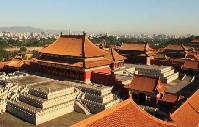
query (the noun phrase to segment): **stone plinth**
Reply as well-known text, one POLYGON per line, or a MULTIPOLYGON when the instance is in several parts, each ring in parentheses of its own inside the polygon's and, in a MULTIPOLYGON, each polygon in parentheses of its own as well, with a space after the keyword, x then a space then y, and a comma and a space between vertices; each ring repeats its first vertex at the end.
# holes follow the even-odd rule
POLYGON ((19 96, 19 100, 17 101, 9 101, 6 108, 8 112, 26 121, 36 125, 40 124, 58 117, 74 111, 74 104, 77 93, 74 88, 75 87, 71 87, 65 86, 64 84, 60 84, 52 83, 54 84, 43 83, 45 84, 40 84, 31 88, 27 94, 20 94, 19 96))

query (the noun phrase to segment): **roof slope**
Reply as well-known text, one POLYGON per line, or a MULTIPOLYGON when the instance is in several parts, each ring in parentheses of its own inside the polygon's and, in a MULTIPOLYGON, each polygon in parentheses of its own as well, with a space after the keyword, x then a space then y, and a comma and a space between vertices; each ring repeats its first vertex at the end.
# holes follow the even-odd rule
POLYGON ((198 61, 186 60, 185 61, 183 67, 183 68, 188 69, 197 69, 195 70, 199 69, 199 65, 198 61))
POLYGON ((158 100, 160 101, 170 103, 176 103, 178 100, 178 96, 175 94, 170 93, 166 92, 163 96, 163 97, 158 100))
POLYGON ((184 104, 180 107, 171 115, 171 119, 179 126, 177 127, 198 127, 199 123, 199 99, 198 101, 199 97, 199 90, 197 90, 184 104))
POLYGON ((194 43, 198 43, 199 41, 199 39, 193 39, 192 42, 194 43))
POLYGON ((6 62, 0 62, 0 69, 3 69, 6 64, 6 62))
POLYGON ((134 75, 131 83, 128 87, 131 89, 141 91, 148 92, 152 92, 154 90, 158 83, 158 78, 151 77, 139 75, 134 75))
POLYGON ((154 55, 154 59, 166 59, 168 57, 163 53, 158 53, 154 55))
POLYGON ((74 56, 80 57, 84 57, 83 55, 85 54, 85 57, 87 57, 101 56, 105 54, 105 51, 101 49, 96 46, 88 39, 86 35, 61 35, 55 42, 47 47, 40 50, 39 52, 43 53, 59 55, 74 56), (84 44, 84 48, 83 46, 84 44))
POLYGON ((147 48, 147 43, 145 42, 127 42, 129 43, 125 42, 127 43, 123 43, 120 48, 120 50, 132 50, 141 51, 145 51, 147 48))
POLYGON ((184 49, 183 45, 171 44, 169 44, 163 49, 167 50, 171 50, 184 51, 184 49))
POLYGON ((118 61, 122 61, 126 58, 125 57, 119 54, 112 48, 111 48, 106 52, 108 52, 105 56, 105 57, 114 62, 118 61))
POLYGON ((7 62, 7 65, 6 63, 5 67, 9 67, 20 68, 24 65, 24 61, 19 59, 12 59, 11 61, 7 62))
POLYGON ((195 48, 191 46, 187 45, 183 45, 184 49, 190 51, 195 51, 195 48))
POLYGON ((148 114, 148 113, 144 111, 134 103, 131 99, 128 99, 110 108, 86 119, 72 126, 73 127, 175 127, 175 124, 162 121, 148 114))

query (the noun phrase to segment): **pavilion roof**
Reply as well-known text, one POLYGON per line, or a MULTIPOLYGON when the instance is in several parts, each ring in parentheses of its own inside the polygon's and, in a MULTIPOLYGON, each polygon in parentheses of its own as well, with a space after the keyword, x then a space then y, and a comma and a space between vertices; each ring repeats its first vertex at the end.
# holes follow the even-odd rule
POLYGON ((188 51, 192 51, 195 52, 196 51, 194 47, 187 45, 183 45, 183 48, 188 51))
POLYGON ((158 53, 154 55, 154 59, 166 59, 168 57, 163 53, 158 53))
POLYGON ((183 104, 172 114, 171 113, 171 118, 175 124, 176 123, 178 126, 179 127, 197 127, 199 124, 199 100, 198 102, 199 96, 199 90, 198 90, 183 104))
POLYGON ((159 101, 170 103, 176 103, 178 100, 178 95, 171 93, 166 92, 163 96, 159 101))
POLYGON ((183 67, 183 68, 188 69, 197 69, 195 70, 199 69, 199 65, 198 61, 189 60, 185 60, 183 67))
POLYGON ((105 55, 105 51, 99 48, 92 43, 85 34, 83 35, 62 35, 53 43, 47 47, 40 50, 39 52, 42 53, 58 55, 72 56, 79 57, 90 57, 101 56, 105 55))
POLYGON ((20 68, 24 65, 24 61, 20 59, 14 59, 16 58, 12 59, 12 60, 7 62, 5 66, 8 67, 20 68))
POLYGON ((112 48, 111 48, 107 51, 108 53, 104 56, 114 62, 121 61, 122 61, 126 58, 125 57, 119 54, 112 48))
POLYGON ((134 75, 132 80, 131 84, 129 84, 128 88, 139 91, 148 92, 153 92, 157 86, 158 84, 159 79, 154 77, 145 76, 141 75, 134 75))
POLYGON ((193 39, 192 42, 194 43, 198 43, 199 41, 199 39, 193 39))
POLYGON ((147 42, 126 42, 122 44, 120 48, 120 50, 128 50, 143 51, 150 50, 151 49, 148 44, 147 42))
POLYGON ((152 116, 143 110, 131 99, 128 99, 115 105, 109 109, 106 110, 99 113, 84 120, 79 122, 79 123, 73 125, 72 127, 173 127, 177 126, 173 123, 171 123, 164 121, 160 120, 152 116))
POLYGON ((6 62, 0 62, 0 69, 3 69, 6 64, 6 62))
POLYGON ((181 45, 175 44, 169 44, 163 49, 168 50, 170 50, 183 51, 185 50, 185 47, 184 46, 180 44, 181 45))

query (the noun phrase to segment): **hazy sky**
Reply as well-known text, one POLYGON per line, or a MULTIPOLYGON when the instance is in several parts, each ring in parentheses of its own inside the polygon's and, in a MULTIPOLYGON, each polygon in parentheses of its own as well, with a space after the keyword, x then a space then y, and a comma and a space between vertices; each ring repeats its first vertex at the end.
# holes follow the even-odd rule
POLYGON ((40 28, 51 29, 66 29, 70 28, 72 32, 73 31, 80 31, 84 30, 88 32, 101 32, 124 33, 144 32, 153 33, 190 33, 199 34, 199 0, 0 0, 0 26, 31 26, 40 28))

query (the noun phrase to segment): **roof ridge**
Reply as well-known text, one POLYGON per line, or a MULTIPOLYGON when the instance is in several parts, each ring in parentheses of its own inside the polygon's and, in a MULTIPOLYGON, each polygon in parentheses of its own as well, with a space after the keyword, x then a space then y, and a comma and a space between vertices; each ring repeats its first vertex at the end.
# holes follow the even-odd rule
POLYGON ((111 55, 113 59, 114 62, 115 60, 115 58, 113 52, 113 48, 111 48, 111 55))
POLYGON ((83 38, 85 36, 83 35, 60 35, 61 38, 83 38))
POLYGON ((140 108, 133 100, 129 98, 129 99, 122 101, 124 102, 120 102, 120 103, 115 105, 111 108, 103 111, 95 115, 83 120, 84 121, 80 121, 80 122, 73 125, 72 126, 72 127, 76 127, 80 126, 84 127, 85 126, 91 126, 88 124, 92 124, 93 121, 93 123, 95 122, 102 119, 112 113, 129 104, 132 104, 136 109, 140 111, 140 113, 144 113, 142 114, 144 115, 150 119, 156 121, 154 122, 158 122, 160 124, 165 124, 171 126, 175 126, 177 125, 171 122, 163 121, 159 119, 154 117, 155 116, 152 116, 145 111, 140 108))
POLYGON ((149 42, 143 41, 127 41, 123 43, 134 44, 145 44, 149 42))
POLYGON ((197 111, 198 110, 193 107, 195 106, 191 106, 193 105, 189 102, 187 102, 194 111, 195 111, 197 112, 195 113, 199 113, 199 111, 197 111))
POLYGON ((85 57, 93 57, 98 56, 102 56, 106 53, 104 51, 100 49, 92 43, 86 35, 84 32, 84 35, 62 35, 55 41, 50 45, 49 46, 42 49, 38 52, 49 54, 61 55, 72 56, 82 57, 85 53, 85 57), (85 51, 82 51, 83 50, 85 51))
POLYGON ((96 121, 97 119, 101 119, 108 114, 109 114, 113 113, 116 109, 120 108, 130 103, 130 99, 128 99, 124 101, 119 103, 120 104, 115 105, 109 109, 103 111, 95 115, 81 121, 80 122, 73 125, 71 126, 74 127, 78 127, 80 125, 84 126, 90 123, 90 121, 96 121), (97 118, 94 116, 98 115, 98 117, 97 118))
POLYGON ((134 101, 130 102, 133 103, 136 108, 141 112, 145 114, 143 115, 145 115, 155 121, 158 122, 163 123, 161 124, 175 125, 174 123, 161 120, 151 115, 144 110, 139 107, 134 101))

